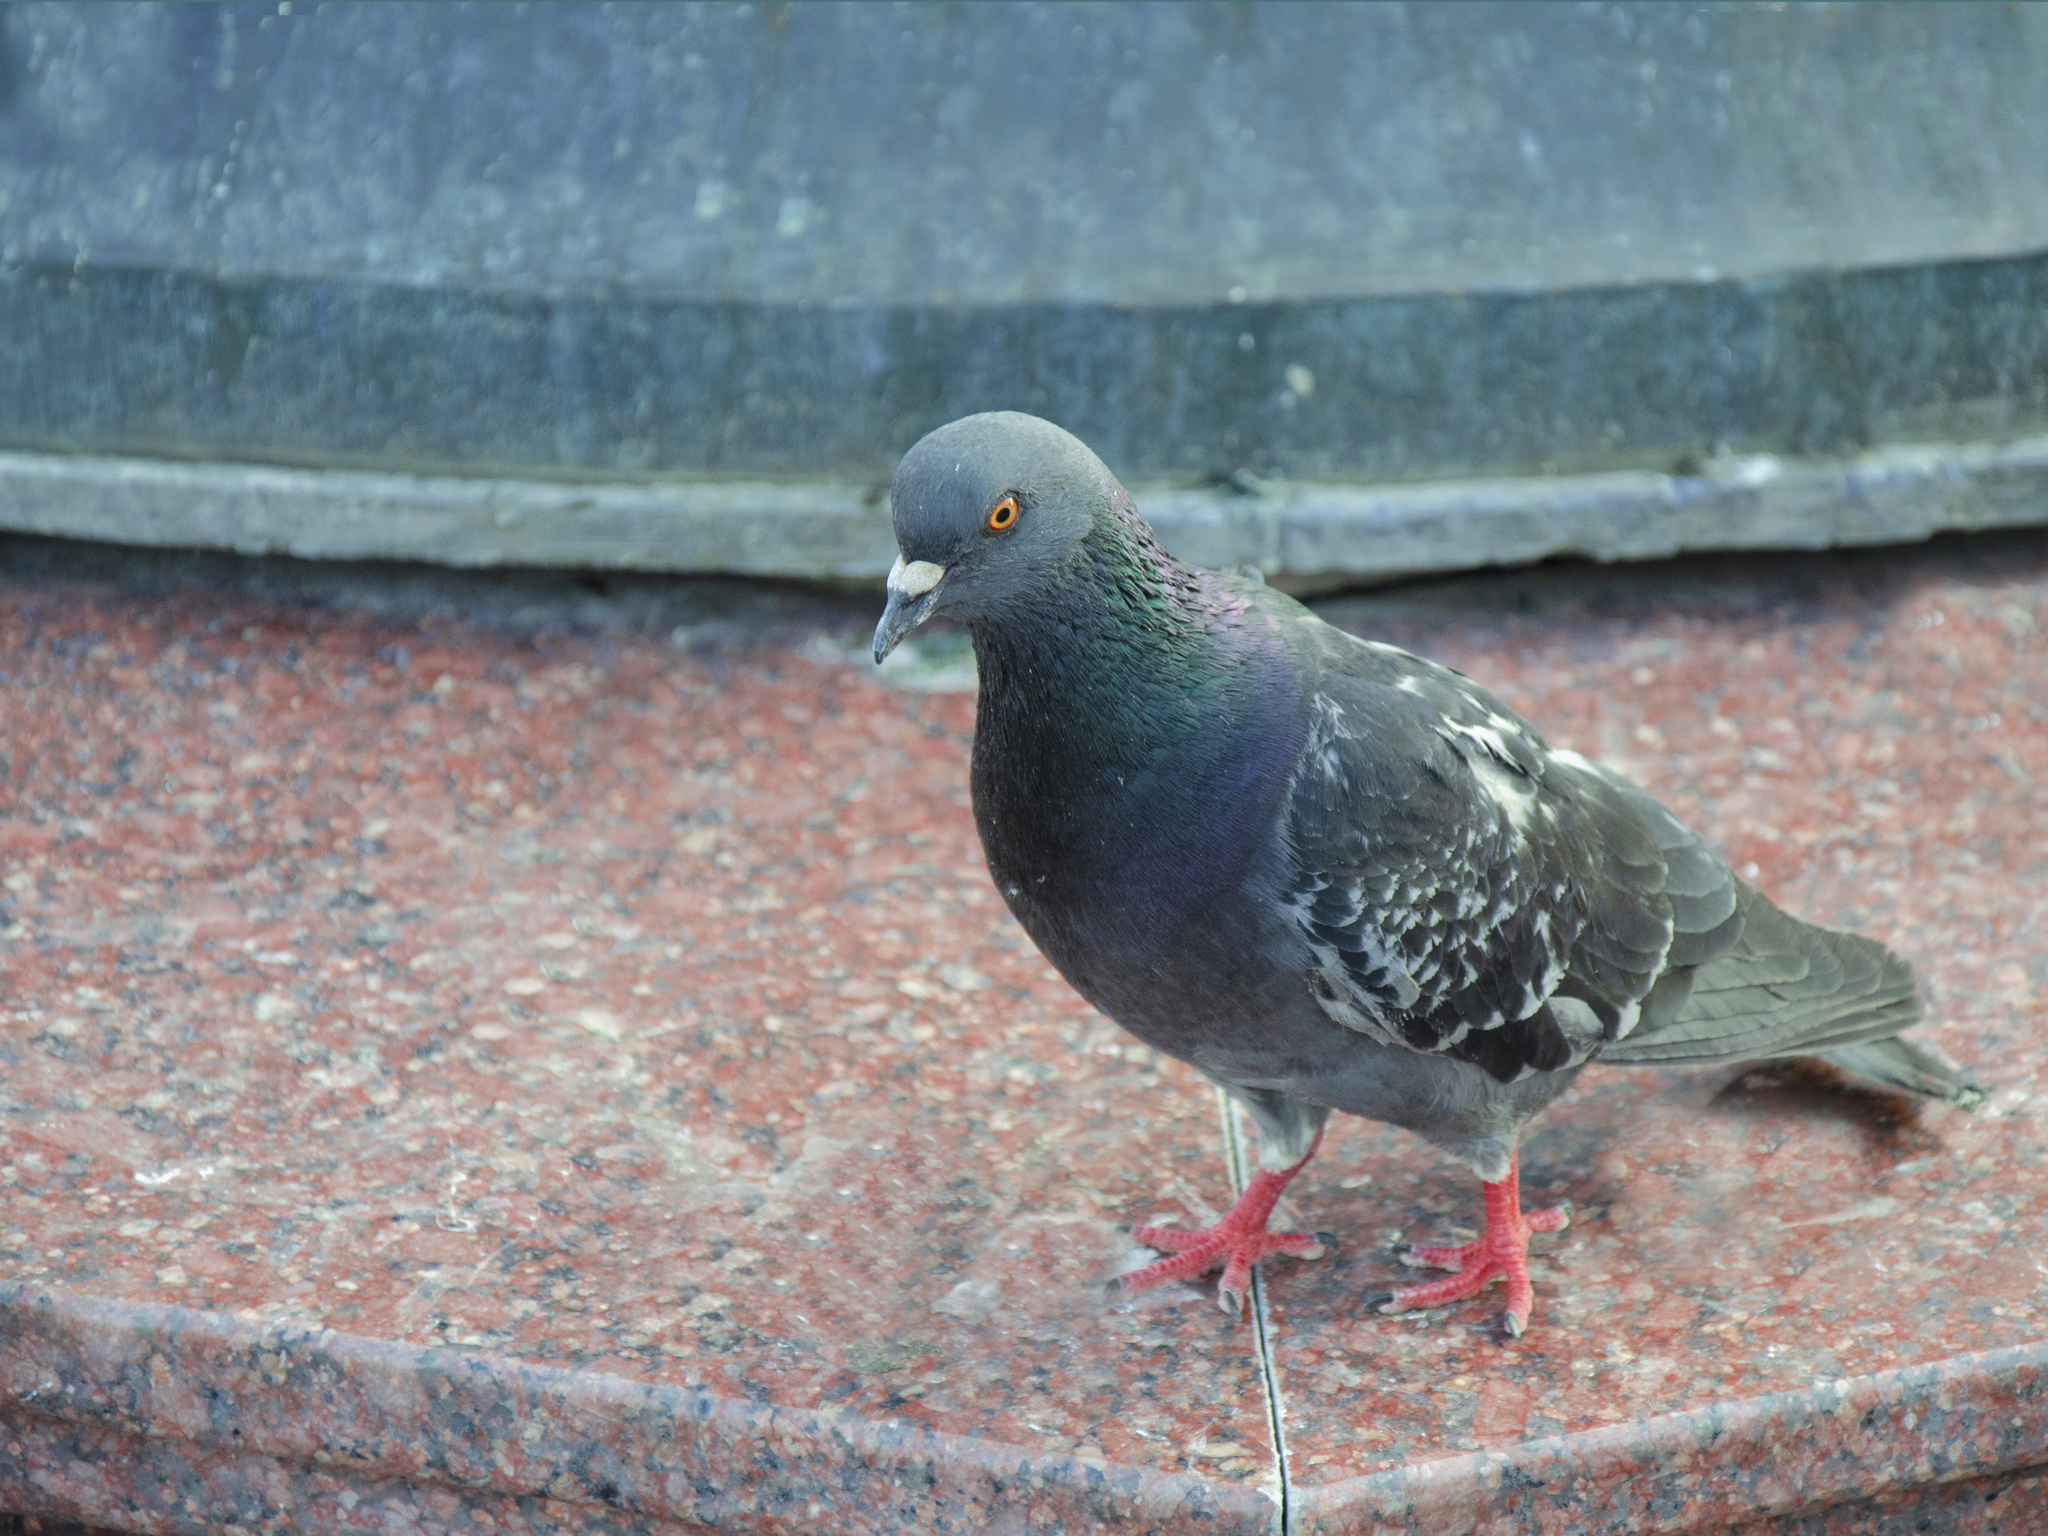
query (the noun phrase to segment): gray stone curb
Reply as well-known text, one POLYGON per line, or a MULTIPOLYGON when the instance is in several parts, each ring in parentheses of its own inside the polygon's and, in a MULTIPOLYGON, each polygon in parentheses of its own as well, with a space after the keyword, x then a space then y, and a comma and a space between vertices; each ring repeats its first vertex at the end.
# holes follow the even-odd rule
MULTIPOLYGON (((882 577, 894 556, 885 503, 872 487, 825 482, 561 483, 0 451, 0 530, 147 546, 207 548, 315 559, 394 559, 464 567, 539 566, 867 581, 882 577)), ((1813 548, 1913 541, 1941 532, 2048 523, 2048 435, 2008 443, 1890 446, 1846 462, 1808 462, 1758 456, 1718 461, 1699 476, 1619 473, 1370 486, 1270 482, 1255 492, 1135 485, 1132 493, 1171 549, 1199 565, 1249 565, 1294 584, 1326 586, 1575 555, 1606 561, 1658 558, 1686 551, 1813 548)))

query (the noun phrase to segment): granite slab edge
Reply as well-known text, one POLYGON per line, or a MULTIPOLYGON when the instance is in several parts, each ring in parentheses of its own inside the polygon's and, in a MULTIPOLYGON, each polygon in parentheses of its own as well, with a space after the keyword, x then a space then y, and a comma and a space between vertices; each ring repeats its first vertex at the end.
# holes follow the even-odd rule
MULTIPOLYGON (((113 1437, 131 1455, 173 1441, 179 1467, 214 1467, 219 1502, 243 1510, 219 1528, 248 1528, 248 1499, 313 1497, 307 1478, 350 1479, 358 1502, 404 1488, 436 1491, 463 1507, 558 1505, 602 1529, 704 1528, 758 1532, 890 1533, 939 1529, 1077 1532, 1107 1527, 1136 1531, 1275 1532, 1280 1506, 1260 1490, 1205 1478, 1094 1462, 833 1412, 782 1409, 606 1375, 158 1304, 104 1301, 40 1283, 0 1284, 0 1418, 17 1441, 25 1430, 54 1445, 48 1424, 113 1437), (234 1466, 261 1466, 238 1481, 234 1466)), ((72 1502, 65 1517, 134 1523, 152 1512, 72 1502)), ((407 1529, 478 1529, 464 1517, 407 1529)))
MULTIPOLYGON (((559 567, 878 583, 896 554, 880 487, 824 481, 569 482, 0 451, 0 530, 150 547, 205 548, 316 559, 420 561, 460 568, 559 567)), ((1685 476, 1633 471, 1371 485, 1270 481, 1224 490, 1132 482, 1133 494, 1170 549, 1199 566, 1252 566, 1288 585, 1314 587, 1577 556, 1603 561, 1658 559, 1689 551, 1820 548, 1918 541, 1936 534, 2048 523, 2048 436, 2003 443, 1887 444, 1842 462, 1735 456, 1685 476)))
POLYGON ((1424 1463, 1317 1487, 1291 1489, 1289 1529, 1305 1536, 1358 1530, 1364 1518, 1380 1536, 1440 1536, 1471 1531, 1569 1531, 1575 1536, 1721 1531, 1743 1522, 1793 1516, 1879 1495, 2048 1463, 2048 1340, 1943 1359, 1758 1397, 1424 1463))

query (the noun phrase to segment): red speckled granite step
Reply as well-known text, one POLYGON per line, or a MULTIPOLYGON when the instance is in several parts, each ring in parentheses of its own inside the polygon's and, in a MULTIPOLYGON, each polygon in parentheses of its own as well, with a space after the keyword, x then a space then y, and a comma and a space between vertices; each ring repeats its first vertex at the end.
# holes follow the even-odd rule
POLYGON ((701 587, 628 582, 602 598, 550 579, 358 574, 323 587, 282 567, 159 563, 9 544, 0 589, 0 1508, 133 1530, 925 1530, 1275 1530, 1297 1530, 1702 1531, 1768 1519, 1788 1530, 2025 1529, 2048 1457, 2048 1179, 2048 540, 2034 536, 1841 557, 1526 573, 1327 603, 1329 617, 1460 665, 1564 742, 1627 767, 1796 912, 1874 931, 1916 958, 1933 1003, 1927 1037, 1999 1085, 1973 1117, 1843 1085, 1814 1070, 1589 1073, 1524 1144, 1525 1182, 1575 1202, 1575 1225, 1537 1243, 1535 1328, 1508 1349, 1490 1339, 1490 1300, 1397 1321, 1366 1310, 1394 1237, 1454 1236, 1477 1217, 1476 1185, 1387 1130, 1341 1118, 1282 1215, 1344 1239, 1333 1260, 1268 1263, 1255 1322, 1232 1323, 1193 1285, 1112 1302, 1100 1282, 1133 1257, 1117 1223, 1222 1205, 1241 1139, 1200 1077, 1129 1042, 1063 987, 989 888, 964 800, 972 695, 885 686, 854 660, 864 609, 792 596, 731 603, 701 587))

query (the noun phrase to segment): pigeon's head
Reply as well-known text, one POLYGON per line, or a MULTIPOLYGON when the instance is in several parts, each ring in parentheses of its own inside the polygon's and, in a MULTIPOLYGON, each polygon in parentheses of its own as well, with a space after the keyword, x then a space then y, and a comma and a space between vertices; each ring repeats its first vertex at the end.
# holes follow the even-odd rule
POLYGON ((1109 471, 1079 439, 1047 421, 1022 413, 992 412, 961 418, 928 434, 905 455, 894 475, 890 495, 893 526, 900 553, 889 576, 887 606, 875 633, 874 653, 878 664, 910 630, 937 613, 971 621, 997 616, 1007 607, 1032 602, 1071 560, 1078 546, 1121 493, 1109 471))

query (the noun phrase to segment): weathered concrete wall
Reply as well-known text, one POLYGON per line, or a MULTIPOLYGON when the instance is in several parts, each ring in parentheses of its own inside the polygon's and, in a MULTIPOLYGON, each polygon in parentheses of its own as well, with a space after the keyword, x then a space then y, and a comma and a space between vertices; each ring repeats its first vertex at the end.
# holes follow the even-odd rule
POLYGON ((928 5, 298 5, 13 5, 1 10, 0 248, 8 260, 150 267, 237 278, 298 274, 554 294, 603 290, 729 302, 1194 304, 1425 293, 1525 292, 1938 261, 2048 250, 2048 11, 2028 5, 928 5))
POLYGON ((493 478, 875 484, 922 431, 972 409, 1025 408, 1067 423, 1136 480, 1373 482, 1695 470, 1718 456, 1849 457, 1897 443, 2000 443, 2048 431, 2048 7, 1991 4, 1854 6, 578 6, 21 4, 0 8, 0 448, 493 478))

